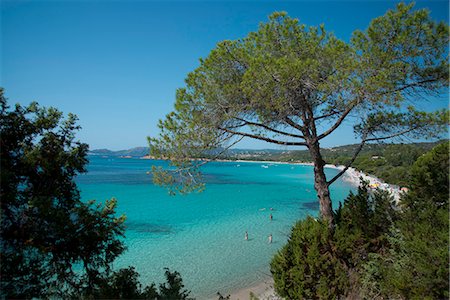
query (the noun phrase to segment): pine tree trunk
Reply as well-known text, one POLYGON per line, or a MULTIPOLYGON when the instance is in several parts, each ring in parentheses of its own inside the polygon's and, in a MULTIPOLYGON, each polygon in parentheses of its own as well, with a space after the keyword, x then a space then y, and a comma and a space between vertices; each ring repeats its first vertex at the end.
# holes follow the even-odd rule
POLYGON ((330 226, 332 226, 334 221, 331 201, 329 189, 326 178, 324 170, 325 163, 320 152, 320 147, 318 141, 309 144, 309 149, 314 165, 314 176, 315 182, 314 186, 317 193, 320 206, 320 214, 323 219, 329 222, 330 226))

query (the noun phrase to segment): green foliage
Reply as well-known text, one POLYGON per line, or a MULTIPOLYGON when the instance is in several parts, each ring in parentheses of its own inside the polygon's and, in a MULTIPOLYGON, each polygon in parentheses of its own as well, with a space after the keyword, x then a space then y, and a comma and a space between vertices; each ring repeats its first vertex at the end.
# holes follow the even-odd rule
POLYGON ((351 193, 337 211, 335 217, 336 227, 332 230, 327 224, 309 217, 305 220, 298 222, 294 227, 287 245, 272 259, 271 268, 277 293, 290 299, 335 299, 359 293, 360 277, 362 270, 362 264, 371 253, 377 253, 389 244, 387 240, 391 226, 396 218, 396 213, 393 207, 392 198, 386 193, 378 191, 373 194, 369 193, 366 184, 362 184, 357 194, 351 193))
MULTIPOLYGON (((405 105, 406 100, 413 102, 422 95, 437 94, 448 88, 448 26, 431 20, 428 10, 413 10, 413 5, 400 4, 381 17, 374 19, 365 31, 356 30, 350 42, 341 41, 323 27, 309 27, 290 17, 284 12, 276 12, 269 16, 268 21, 260 24, 257 30, 240 39, 221 41, 200 63, 199 67, 187 75, 185 87, 177 89, 175 109, 159 123, 160 135, 149 139, 152 156, 170 160, 171 164, 168 170, 154 168, 154 183, 168 187, 175 186, 171 192, 188 192, 203 188, 199 166, 203 163, 192 159, 204 156, 206 150, 227 148, 245 137, 285 146, 307 146, 316 168, 317 189, 325 208, 329 206, 328 186, 323 177, 323 163, 319 141, 331 134, 352 114, 358 114, 360 123, 354 125, 354 132, 361 140, 361 144, 390 139, 401 136, 434 138, 447 130, 448 114, 446 110, 434 112, 424 112, 405 105)), ((404 175, 405 169, 397 169, 404 175)), ((376 162, 374 167, 379 167, 380 162, 376 162)))
POLYGON ((154 283, 148 286, 143 289, 138 279, 139 275, 132 266, 128 268, 113 272, 109 277, 104 278, 98 286, 94 294, 94 298, 99 299, 137 299, 160 300, 189 300, 193 298, 188 298, 190 292, 184 289, 184 286, 180 275, 177 271, 172 272, 168 269, 165 269, 166 282, 159 285, 159 292, 154 283))
POLYGON ((69 298, 150 299, 167 300, 188 299, 189 291, 185 290, 179 273, 165 269, 166 283, 159 286, 159 294, 155 284, 143 288, 138 280, 139 274, 131 267, 112 272, 111 263, 126 249, 120 238, 124 236, 124 216, 115 217, 117 203, 116 199, 106 200, 104 205, 96 203, 92 200, 86 203, 82 202, 74 178, 77 174, 85 172, 87 145, 75 141, 75 132, 80 128, 76 124, 76 117, 70 114, 66 120, 62 120, 62 113, 53 108, 40 108, 36 102, 27 107, 16 105, 14 110, 9 110, 2 88, 0 91, 0 114, 1 190, 1 228, 0 259, 1 267, 0 298, 69 298))
POLYGON ((184 285, 182 279, 180 275, 177 271, 171 272, 166 267, 165 271, 166 283, 159 285, 159 289, 160 293, 158 300, 162 300, 183 299, 190 300, 189 296, 190 292, 184 289, 184 285))
POLYGON ((349 196, 344 200, 344 204, 336 212, 336 226, 333 238, 340 258, 346 262, 347 267, 352 268, 357 268, 361 262, 365 260, 370 252, 375 252, 387 245, 386 238, 392 225, 396 218, 396 212, 394 208, 393 199, 387 192, 377 190, 373 193, 369 193, 367 183, 363 182, 360 186, 356 195, 351 192, 349 196))
POLYGON ((85 172, 87 145, 75 141, 75 132, 80 128, 76 124, 76 117, 70 114, 64 121, 61 112, 53 108, 40 108, 36 102, 25 108, 17 104, 13 110, 9 110, 2 88, 0 92, 1 108, 0 114, 1 190, 1 271, 1 293, 3 297, 23 298, 56 296, 63 297, 69 293, 92 292, 93 288, 110 269, 110 263, 125 250, 120 238, 124 233, 124 217, 115 217, 116 199, 108 200, 105 204, 85 203, 81 202, 79 193, 73 178, 79 173, 85 172))
POLYGON ((412 168, 411 177, 411 190, 401 198, 400 207, 394 207, 391 196, 382 191, 369 192, 365 184, 361 184, 357 194, 350 194, 336 212, 335 218, 336 224, 334 230, 310 218, 299 222, 294 228, 288 243, 272 260, 271 267, 277 292, 290 299, 339 298, 344 297, 362 299, 445 299, 449 297, 449 259, 448 255, 449 233, 449 173, 449 142, 434 147, 430 152, 419 157, 412 168), (325 281, 330 294, 323 293, 319 288, 325 281), (326 266, 329 272, 334 272, 334 277, 323 271, 326 266), (311 251, 317 255, 310 255, 311 251))
MULTIPOLYGON (((409 187, 411 182, 410 178, 410 174, 412 166, 418 157, 430 150, 443 141, 438 142, 403 144, 366 144, 364 148, 356 159, 352 164, 353 167, 364 172, 375 176, 391 184, 409 187)), ((346 145, 322 150, 323 157, 326 162, 337 165, 345 165, 351 158, 355 150, 358 145, 346 145)), ((308 151, 293 151, 275 155, 271 159, 279 161, 312 161, 308 151)))
POLYGON ((273 258, 271 266, 277 292, 290 299, 337 298, 345 297, 363 299, 447 299, 449 295, 449 258, 448 254, 449 236, 449 142, 437 146, 426 154, 419 157, 411 169, 411 190, 401 198, 400 207, 393 206, 392 198, 384 192, 369 193, 364 182, 359 188, 357 194, 350 194, 336 212, 335 218, 336 224, 333 232, 326 226, 310 218, 300 222, 295 226, 287 245, 273 258), (324 280, 331 293, 325 294, 318 288, 324 280), (335 270, 335 277, 329 277, 327 273, 321 273, 324 265, 328 267, 328 271, 335 270), (311 251, 317 255, 311 256, 311 251))
POLYGON ((121 269, 112 273, 110 276, 102 280, 94 294, 95 298, 100 299, 157 299, 158 295, 155 285, 153 284, 147 287, 143 291, 140 283, 138 279, 139 275, 132 266, 128 268, 121 269))
MULTIPOLYGON (((408 195, 422 198, 422 203, 432 205, 436 207, 445 209, 448 205, 449 181, 449 176, 448 172, 449 166, 449 143, 447 142, 439 145, 432 149, 432 151, 420 157, 414 165, 412 169, 411 186, 412 192, 408 195)), ((404 200, 405 204, 409 209, 413 209, 415 206, 413 199, 406 198, 404 200)))
POLYGON ((349 282, 347 275, 347 268, 337 255, 332 237, 332 233, 327 223, 308 217, 306 220, 300 221, 294 226, 291 235, 287 244, 276 254, 271 263, 271 270, 275 283, 275 289, 280 296, 290 299, 336 299, 340 295, 344 295, 348 288, 349 282))
MULTIPOLYGON (((449 214, 448 210, 449 196, 448 176, 449 164, 449 144, 445 143, 436 147, 431 151, 417 160, 412 169, 412 183, 410 192, 401 198, 402 210, 401 218, 396 222, 397 231, 392 234, 391 239, 392 248, 386 255, 376 256, 368 263, 377 273, 379 285, 375 292, 386 296, 395 295, 399 297, 410 299, 421 299, 425 297, 432 299, 443 299, 449 297, 449 285, 448 281, 449 267, 448 247, 449 241, 449 214)), ((368 289, 368 291, 374 293, 374 289, 368 289)))

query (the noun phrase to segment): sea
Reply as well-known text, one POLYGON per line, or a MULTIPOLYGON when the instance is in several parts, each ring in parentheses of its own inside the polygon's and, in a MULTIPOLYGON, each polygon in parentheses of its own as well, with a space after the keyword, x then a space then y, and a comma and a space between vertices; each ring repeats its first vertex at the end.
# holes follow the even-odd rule
MULTIPOLYGON (((165 188, 153 184, 149 171, 153 165, 166 167, 166 162, 148 159, 89 156, 88 173, 80 175, 76 179, 83 201, 94 200, 101 202, 113 198, 118 200, 117 215, 126 215, 126 235, 124 240, 127 250, 114 263, 115 270, 133 265, 140 274, 140 281, 144 286, 154 282, 158 285, 165 281, 164 273, 165 267, 180 273, 186 288, 191 291, 190 296, 200 299, 217 299, 216 293, 227 294, 237 290, 255 285, 270 278, 270 260, 287 242, 292 226, 298 221, 309 215, 317 217, 319 207, 314 188, 313 170, 311 166, 262 162, 211 162, 202 167, 206 188, 203 192, 171 196, 165 188), (272 243, 268 242, 268 235, 272 235, 272 243), (246 231, 249 239, 244 239, 246 231)), ((337 207, 354 187, 339 179, 331 187, 333 206, 337 207)), ((326 168, 326 174, 329 179, 339 171, 326 168)))

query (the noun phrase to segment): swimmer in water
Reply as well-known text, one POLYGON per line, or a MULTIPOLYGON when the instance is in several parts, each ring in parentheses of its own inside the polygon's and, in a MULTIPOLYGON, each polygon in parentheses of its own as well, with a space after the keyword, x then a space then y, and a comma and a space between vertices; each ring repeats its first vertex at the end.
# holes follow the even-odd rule
POLYGON ((268 241, 270 245, 272 242, 272 234, 269 234, 268 241))
POLYGON ((271 214, 269 216, 271 222, 273 219, 273 215, 271 214))
POLYGON ((245 235, 244 239, 248 241, 248 233, 249 232, 245 231, 245 235))

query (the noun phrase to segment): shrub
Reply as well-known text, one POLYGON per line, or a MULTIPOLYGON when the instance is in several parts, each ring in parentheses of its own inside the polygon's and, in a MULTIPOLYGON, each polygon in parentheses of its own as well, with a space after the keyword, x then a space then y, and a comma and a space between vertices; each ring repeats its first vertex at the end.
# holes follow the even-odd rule
POLYGON ((348 287, 348 281, 346 267, 336 255, 332 239, 332 233, 327 223, 308 217, 306 220, 300 221, 293 227, 288 243, 282 249, 273 259, 271 265, 271 271, 273 275, 275 283, 275 289, 280 296, 290 299, 298 299, 335 298, 339 295, 343 295, 348 287))

